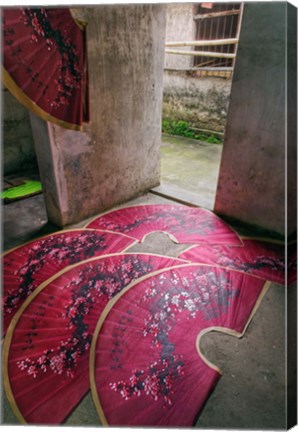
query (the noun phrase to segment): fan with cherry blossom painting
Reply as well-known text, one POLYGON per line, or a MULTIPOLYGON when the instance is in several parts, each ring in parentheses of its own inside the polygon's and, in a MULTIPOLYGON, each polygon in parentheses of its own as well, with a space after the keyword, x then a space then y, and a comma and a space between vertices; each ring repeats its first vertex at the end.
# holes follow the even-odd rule
POLYGON ((243 245, 237 234, 226 224, 212 212, 201 208, 197 208, 180 205, 156 204, 148 204, 122 208, 108 212, 93 219, 87 226, 88 228, 106 229, 127 234, 133 237, 139 241, 143 241, 147 234, 157 231, 166 232, 175 243, 205 243, 210 244, 243 245))
POLYGON ((208 396, 216 384, 220 376, 220 371, 201 356, 199 344, 201 335, 207 331, 214 330, 223 331, 239 337, 243 334, 261 299, 270 284, 253 276, 236 271, 209 265, 189 264, 158 272, 132 284, 119 293, 106 307, 97 325, 91 346, 90 367, 91 390, 100 420, 104 425, 149 427, 192 427, 208 396))
POLYGON ((85 29, 74 20, 68 8, 58 7, 54 8, 20 7, 2 8, 2 26, 3 30, 2 45, 3 65, 2 78, 5 85, 18 100, 29 109, 46 121, 50 121, 68 129, 81 130, 83 122, 89 121, 88 81, 87 72, 87 54, 85 29))
MULTIPOLYGON (((207 245, 193 246, 179 255, 180 258, 196 263, 216 264, 221 266, 246 272, 257 276, 261 278, 282 284, 285 284, 285 245, 250 239, 243 239, 243 247, 233 247, 221 245, 207 245)), ((288 246, 288 283, 294 282, 297 278, 297 269, 296 265, 297 259, 296 244, 288 246)))
POLYGON ((92 229, 71 229, 57 232, 40 238, 15 248, 9 251, 4 254, 2 267, 3 271, 2 305, 3 321, 3 330, 5 334, 9 324, 14 315, 29 295, 43 282, 65 267, 85 259, 110 253, 117 252, 122 252, 135 243, 133 238, 117 233, 92 229))
MULTIPOLYGON (((127 254, 112 254, 101 257, 97 257, 75 264, 39 286, 21 307, 14 317, 8 330, 3 349, 4 383, 7 396, 16 415, 22 423, 56 425, 62 423, 77 405, 89 389, 89 351, 94 329, 102 311, 109 301, 125 287, 134 280, 157 270, 175 265, 184 265, 184 261, 174 258, 150 254, 127 254)), ((113 362, 117 361, 120 348, 115 346, 112 354, 113 362)))

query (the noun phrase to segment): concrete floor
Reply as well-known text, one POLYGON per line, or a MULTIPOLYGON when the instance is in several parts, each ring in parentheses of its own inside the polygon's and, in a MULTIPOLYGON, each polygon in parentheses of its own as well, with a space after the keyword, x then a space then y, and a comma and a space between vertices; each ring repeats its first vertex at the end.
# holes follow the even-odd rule
MULTIPOLYGON (((221 429, 266 429, 277 430, 286 428, 286 394, 285 371, 286 367, 285 344, 285 288, 277 284, 272 284, 255 315, 244 336, 240 339, 217 332, 208 333, 201 339, 201 349, 206 358, 222 370, 223 375, 207 402, 196 423, 196 428, 221 429)), ((42 194, 3 207, 3 249, 7 250, 17 245, 36 237, 58 229, 48 224, 42 194)), ((148 236, 144 243, 133 246, 129 251, 140 252, 153 252, 172 256, 176 256, 188 246, 174 244, 165 234, 155 233, 148 236)), ((65 422, 65 426, 100 426, 90 391, 65 422)), ((169 203, 168 199, 154 194, 148 193, 125 204, 126 205, 142 203, 169 203)), ((2 418, 1 423, 5 425, 19 424, 3 394, 2 418)), ((289 287, 288 296, 294 295, 296 288, 294 284, 289 287)), ((74 227, 84 226, 88 221, 84 221, 74 227)))
POLYGON ((189 203, 212 210, 214 205, 222 148, 222 144, 210 144, 200 141, 182 137, 177 137, 163 134, 162 138, 161 153, 161 185, 153 189, 153 192, 158 193, 166 198, 173 197, 182 202, 189 203))

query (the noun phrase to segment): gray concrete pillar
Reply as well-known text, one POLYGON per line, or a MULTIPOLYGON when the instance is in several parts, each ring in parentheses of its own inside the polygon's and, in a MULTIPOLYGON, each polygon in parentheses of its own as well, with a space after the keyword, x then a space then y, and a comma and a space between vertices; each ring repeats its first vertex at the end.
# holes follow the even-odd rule
POLYGON ((286 168, 287 178, 287 233, 290 237, 296 230, 297 226, 297 8, 287 2, 287 88, 287 132, 286 136, 287 140, 287 164, 286 168))
MULTIPOLYGON (((281 235, 285 235, 285 159, 287 142, 286 137, 286 46, 287 2, 257 2, 255 3, 245 3, 240 39, 232 86, 228 117, 215 205, 215 211, 222 215, 272 231, 281 235)), ((290 232, 297 227, 291 222, 290 232)))
POLYGON ((103 5, 94 7, 78 8, 77 12, 87 23, 88 56, 90 87, 90 103, 91 123, 84 127, 84 132, 74 132, 43 121, 32 115, 31 120, 40 172, 45 192, 45 199, 49 220, 61 227, 77 222, 136 196, 159 184, 160 178, 160 154, 163 68, 164 60, 165 25, 165 7, 161 5, 103 5))

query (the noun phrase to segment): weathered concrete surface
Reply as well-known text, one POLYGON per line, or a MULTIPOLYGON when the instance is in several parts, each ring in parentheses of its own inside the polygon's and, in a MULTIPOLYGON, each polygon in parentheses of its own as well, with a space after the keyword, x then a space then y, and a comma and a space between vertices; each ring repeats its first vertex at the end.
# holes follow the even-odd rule
MULTIPOLYGON (((284 287, 273 283, 263 299, 253 319, 244 336, 240 339, 217 332, 208 333, 201 340, 200 346, 203 353, 211 362, 221 369, 223 374, 197 422, 198 427, 214 429, 238 429, 277 430, 286 429, 286 389, 284 376, 286 367, 286 354, 284 349, 285 337, 285 296, 284 287)), ((293 284, 290 289, 294 291, 297 287, 293 284)))
POLYGON ((222 150, 222 145, 205 143, 197 140, 163 134, 161 150, 161 185, 153 189, 153 191, 165 196, 173 197, 181 202, 200 206, 211 210, 213 209, 221 156, 222 150))
POLYGON ((37 165, 33 138, 29 118, 28 110, 21 105, 8 90, 2 88, 2 153, 3 175, 7 175, 31 168, 37 165))
POLYGON ((161 5, 111 5, 94 7, 78 8, 82 17, 88 24, 87 28, 91 123, 85 127, 83 133, 69 131, 51 124, 41 125, 41 120, 33 118, 35 138, 41 150, 37 149, 40 171, 45 190, 45 199, 50 221, 62 227, 79 221, 98 212, 136 196, 157 185, 160 177, 160 144, 165 26, 165 8, 161 5))
MULTIPOLYGON (((262 227, 283 235, 285 231, 285 93, 285 46, 286 3, 282 2, 272 3, 245 3, 239 46, 233 80, 226 132, 220 171, 215 207, 217 213, 262 227)), ((289 230, 294 230, 293 225, 289 230)))
MULTIPOLYGON (((3 241, 2 246, 5 251, 31 240, 34 237, 43 235, 43 231, 48 224, 48 220, 46 212, 43 194, 41 194, 29 198, 11 203, 3 206, 2 217, 3 241), (31 219, 31 223, 29 223, 29 219, 31 219)), ((57 227, 52 227, 52 230, 57 230, 57 227)))
MULTIPOLYGON (((182 120, 190 122, 193 127, 206 129, 224 132, 225 128, 231 85, 231 79, 216 77, 200 77, 178 69, 188 69, 194 67, 194 56, 185 55, 165 54, 164 86, 163 97, 163 118, 174 120, 182 120)), ((166 28, 166 41, 191 41, 196 39, 196 23, 193 18, 196 12, 196 4, 192 3, 173 3, 167 5, 166 28)), ((183 47, 174 47, 171 49, 188 50, 194 50, 194 46, 187 46, 183 47)))
POLYGON ((287 30, 287 201, 288 205, 287 214, 288 234, 291 234, 294 230, 297 223, 297 9, 292 5, 287 2, 287 17, 288 21, 287 30))
MULTIPOLYGON (((287 201, 288 205, 287 212, 287 218, 288 236, 294 230, 297 223, 297 9, 287 2, 287 15, 288 19, 287 34, 287 131, 288 144, 287 151, 287 201)), ((288 419, 289 425, 297 424, 297 325, 297 290, 288 290, 288 296, 287 323, 288 327, 287 362, 287 385, 288 419)))
MULTIPOLYGON (((166 5, 166 41, 191 41, 195 39, 196 27, 195 21, 193 19, 195 12, 195 3, 171 3, 166 5)), ((165 68, 188 68, 193 66, 194 59, 193 56, 169 54, 165 54, 165 68)), ((172 49, 187 50, 192 50, 193 46, 188 46, 184 47, 175 47, 172 49)))
POLYGON ((231 80, 219 77, 198 77, 192 76, 184 72, 169 71, 165 70, 164 75, 163 110, 163 117, 173 120, 184 120, 190 122, 193 127, 207 129, 221 132, 225 131, 231 88, 231 80))
POLYGON ((36 151, 44 195, 48 219, 54 224, 60 227, 68 224, 70 220, 76 221, 83 218, 80 214, 85 214, 88 209, 90 192, 93 188, 92 179, 88 165, 88 161, 92 156, 91 138, 84 132, 74 132, 54 125, 44 121, 30 113, 30 117, 33 134, 36 145, 36 151))

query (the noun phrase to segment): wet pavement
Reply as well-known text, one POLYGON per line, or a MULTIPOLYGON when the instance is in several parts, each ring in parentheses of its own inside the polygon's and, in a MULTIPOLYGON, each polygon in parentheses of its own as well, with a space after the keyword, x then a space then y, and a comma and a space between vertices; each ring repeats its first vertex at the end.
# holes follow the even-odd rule
POLYGON ((183 203, 192 204, 212 210, 214 205, 222 148, 222 144, 212 144, 188 138, 171 136, 163 133, 161 151, 161 185, 153 189, 153 192, 158 193, 165 197, 174 198, 183 203))

